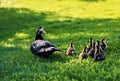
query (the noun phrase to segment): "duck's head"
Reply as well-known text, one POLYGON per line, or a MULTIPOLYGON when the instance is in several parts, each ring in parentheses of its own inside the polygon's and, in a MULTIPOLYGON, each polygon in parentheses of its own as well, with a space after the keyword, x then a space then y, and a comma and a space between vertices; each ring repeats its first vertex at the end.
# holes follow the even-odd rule
POLYGON ((73 47, 73 42, 71 42, 70 45, 70 47, 73 47))
POLYGON ((97 39, 96 46, 100 46, 100 41, 98 40, 97 39))
POLYGON ((89 46, 92 46, 92 37, 90 37, 89 40, 89 46))
POLYGON ((37 34, 47 33, 45 32, 43 27, 39 27, 37 31, 37 34))
POLYGON ((92 37, 90 37, 89 40, 89 42, 92 42, 92 37))
POLYGON ((70 45, 73 45, 73 42, 71 42, 70 45))
POLYGON ((45 32, 43 27, 39 27, 36 33, 35 41, 36 40, 43 40, 42 33, 47 33, 45 32))

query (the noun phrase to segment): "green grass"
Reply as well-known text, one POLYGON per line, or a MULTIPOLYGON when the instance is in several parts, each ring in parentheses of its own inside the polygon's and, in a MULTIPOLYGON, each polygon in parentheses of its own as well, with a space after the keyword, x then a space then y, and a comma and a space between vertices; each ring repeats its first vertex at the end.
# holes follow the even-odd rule
POLYGON ((0 81, 119 81, 120 79, 120 44, 120 9, 119 0, 28 0, 17 0, 14 4, 10 5, 6 5, 0 8, 0 81), (65 53, 60 53, 56 52, 47 59, 42 58, 38 58, 31 54, 29 47, 31 43, 34 39, 36 30, 39 26, 43 26, 47 33, 43 35, 45 39, 50 41, 56 45, 59 48, 66 51, 69 44, 72 40, 74 42, 74 46, 76 50, 76 54, 74 57, 66 56, 65 53), (104 37, 107 41, 108 48, 105 51, 106 60, 99 62, 93 62, 93 58, 89 58, 85 60, 79 60, 78 58, 79 54, 86 45, 88 45, 88 41, 89 37, 93 37, 94 41, 103 39, 104 37))

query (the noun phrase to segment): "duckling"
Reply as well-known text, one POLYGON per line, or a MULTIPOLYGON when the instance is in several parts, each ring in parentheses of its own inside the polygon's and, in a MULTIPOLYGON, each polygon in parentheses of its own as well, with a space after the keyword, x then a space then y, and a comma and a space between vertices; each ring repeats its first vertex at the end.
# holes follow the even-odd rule
POLYGON ((89 44, 87 48, 87 54, 89 52, 92 47, 92 40, 93 42, 92 37, 90 37, 89 40, 89 44))
POLYGON ((96 48, 94 56, 94 62, 99 61, 101 61, 105 59, 104 52, 101 52, 100 49, 100 44, 99 43, 101 42, 97 41, 96 45, 97 43, 96 48))
POLYGON ((101 47, 104 51, 107 46, 105 39, 102 39, 102 42, 101 47))
POLYGON ((96 46, 99 46, 99 49, 102 54, 104 54, 104 51, 100 45, 100 41, 98 40, 97 39, 96 46))
POLYGON ((87 47, 84 47, 82 53, 80 53, 79 58, 80 59, 86 59, 88 57, 87 52, 87 47))
POLYGON ((88 53, 89 56, 94 57, 95 49, 95 42, 94 42, 92 47, 88 53))
POLYGON ((67 50, 66 55, 74 55, 75 54, 75 50, 72 42, 71 41, 70 45, 67 50))
POLYGON ((43 28, 44 27, 39 27, 36 33, 35 42, 34 40, 30 46, 30 50, 34 55, 42 57, 49 57, 53 52, 58 51, 63 51, 59 49, 50 42, 46 40, 43 40, 42 33, 46 33, 43 28))

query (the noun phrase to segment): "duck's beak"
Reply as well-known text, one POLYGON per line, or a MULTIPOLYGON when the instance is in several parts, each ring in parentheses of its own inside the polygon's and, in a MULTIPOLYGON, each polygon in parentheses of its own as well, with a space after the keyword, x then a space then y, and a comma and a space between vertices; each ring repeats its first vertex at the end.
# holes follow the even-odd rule
POLYGON ((46 31, 44 31, 42 32, 46 34, 46 31))
POLYGON ((40 29, 42 30, 42 32, 46 34, 46 30, 45 32, 44 28, 40 29))

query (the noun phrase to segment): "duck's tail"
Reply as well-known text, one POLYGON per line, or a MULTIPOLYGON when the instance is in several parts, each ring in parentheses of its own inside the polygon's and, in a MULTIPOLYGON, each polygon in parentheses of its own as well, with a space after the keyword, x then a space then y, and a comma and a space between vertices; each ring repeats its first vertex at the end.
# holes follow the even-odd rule
POLYGON ((63 50, 56 48, 54 48, 55 51, 64 52, 63 50))
POLYGON ((55 48, 53 49, 56 51, 63 51, 61 49, 55 48))

